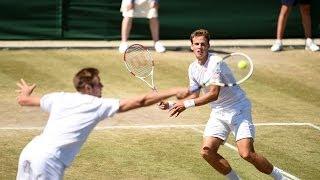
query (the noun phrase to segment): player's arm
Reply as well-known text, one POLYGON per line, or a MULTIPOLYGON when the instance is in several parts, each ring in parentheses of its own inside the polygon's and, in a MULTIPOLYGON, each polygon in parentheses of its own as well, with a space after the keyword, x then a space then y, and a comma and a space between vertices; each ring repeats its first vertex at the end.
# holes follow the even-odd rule
POLYGON ((218 99, 219 94, 220 90, 220 86, 212 85, 208 87, 209 89, 209 91, 201 96, 200 96, 196 98, 194 98, 195 104, 195 106, 201 106, 209 103, 218 99))
MULTIPOLYGON (((199 97, 200 91, 192 92, 188 91, 185 93, 179 93, 181 94, 177 95, 177 99, 181 101, 189 99, 194 99, 198 97, 199 97)), ((158 106, 160 109, 165 110, 170 109, 175 105, 176 101, 161 101, 158 106)))
POLYGON ((170 112, 170 116, 177 116, 186 109, 192 107, 197 106, 201 106, 213 101, 217 100, 220 91, 220 87, 215 85, 210 85, 212 86, 208 86, 208 92, 203 95, 193 99, 189 99, 181 101, 176 102, 174 106, 171 108, 170 112))
POLYGON ((31 95, 36 86, 35 84, 29 86, 22 78, 19 83, 18 81, 16 84, 20 88, 15 91, 19 93, 17 97, 17 102, 22 106, 40 106, 40 101, 41 97, 31 95))
POLYGON ((123 112, 134 109, 142 107, 149 106, 153 104, 157 103, 163 100, 173 96, 177 96, 178 97, 183 95, 181 94, 185 94, 188 93, 188 89, 186 88, 174 88, 164 91, 156 92, 152 92, 148 94, 139 96, 129 99, 120 100, 120 104, 118 112, 123 112))

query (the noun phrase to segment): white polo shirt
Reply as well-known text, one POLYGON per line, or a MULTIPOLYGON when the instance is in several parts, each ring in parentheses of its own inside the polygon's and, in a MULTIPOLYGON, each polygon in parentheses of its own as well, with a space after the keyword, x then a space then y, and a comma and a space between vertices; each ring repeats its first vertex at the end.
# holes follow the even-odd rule
MULTIPOLYGON (((224 63, 217 63, 215 56, 218 56, 213 53, 209 53, 208 59, 205 64, 201 65, 197 60, 190 64, 188 71, 189 79, 189 83, 190 89, 194 89, 199 86, 207 82, 210 77, 212 79, 209 81, 223 82, 227 79, 232 81, 234 78, 231 72, 224 63)), ((250 106, 250 102, 246 97, 245 92, 238 86, 234 86, 232 87, 221 87, 219 95, 217 100, 210 103, 212 110, 218 111, 222 110, 226 110, 230 108, 232 109, 244 106, 250 106)), ((203 92, 208 92, 208 88, 203 88, 203 92)))
POLYGON ((112 116, 119 110, 119 99, 114 99, 100 98, 89 95, 78 93, 72 93, 58 92, 56 93, 51 93, 43 96, 40 101, 40 105, 43 110, 50 113, 48 121, 41 135, 34 138, 30 144, 33 144, 32 147, 53 155, 60 160, 67 166, 69 166, 92 130, 96 126, 99 121, 112 116))

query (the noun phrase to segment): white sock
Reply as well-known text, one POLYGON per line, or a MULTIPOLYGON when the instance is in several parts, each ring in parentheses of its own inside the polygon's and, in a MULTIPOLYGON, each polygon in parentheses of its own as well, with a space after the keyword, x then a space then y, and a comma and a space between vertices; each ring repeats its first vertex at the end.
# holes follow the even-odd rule
POLYGON ((240 178, 236 173, 236 172, 232 170, 226 175, 227 179, 232 180, 240 180, 240 178))
POLYGON ((281 170, 278 168, 274 166, 272 172, 270 173, 270 177, 271 176, 276 180, 281 180, 283 177, 282 173, 281 175, 281 170))

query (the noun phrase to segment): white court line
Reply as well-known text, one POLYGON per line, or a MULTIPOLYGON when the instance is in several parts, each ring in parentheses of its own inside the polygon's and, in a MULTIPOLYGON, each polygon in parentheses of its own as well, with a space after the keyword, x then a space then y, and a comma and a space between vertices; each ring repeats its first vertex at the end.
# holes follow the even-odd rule
POLYGON ((0 127, 0 130, 43 130, 44 128, 45 127, 37 126, 38 127, 34 126, 30 126, 28 127, 0 127))
MULTIPOLYGON (((299 178, 289 173, 284 171, 285 170, 281 170, 281 173, 286 176, 292 179, 293 180, 300 180, 299 178)), ((238 149, 234 146, 226 142, 225 141, 224 145, 229 148, 233 150, 238 152, 238 149)), ((190 128, 200 133, 203 133, 203 131, 198 129, 194 127, 192 128, 190 128)))
MULTIPOLYGON (((121 126, 123 125, 117 126, 101 126, 95 127, 95 130, 99 130, 116 129, 152 129, 171 128, 187 128, 200 127, 204 127, 205 125, 198 124, 180 125, 173 125, 167 124, 165 125, 139 125, 121 126)), ((255 126, 309 126, 320 131, 320 127, 315 125, 311 123, 255 123, 255 126)), ((39 126, 35 127, 36 126, 32 126, 28 127, 0 127, 0 130, 42 130, 44 127, 39 126)))
POLYGON ((320 131, 320 127, 315 125, 311 123, 308 123, 308 125, 320 131))
MULTIPOLYGON (((98 130, 116 129, 155 129, 174 128, 187 128, 200 127, 204 127, 205 125, 194 124, 186 125, 173 125, 167 124, 165 125, 133 125, 129 126, 125 125, 115 126, 98 126, 93 129, 98 130)), ((0 127, 0 130, 43 130, 44 127, 43 127, 37 126, 39 127, 0 127)))

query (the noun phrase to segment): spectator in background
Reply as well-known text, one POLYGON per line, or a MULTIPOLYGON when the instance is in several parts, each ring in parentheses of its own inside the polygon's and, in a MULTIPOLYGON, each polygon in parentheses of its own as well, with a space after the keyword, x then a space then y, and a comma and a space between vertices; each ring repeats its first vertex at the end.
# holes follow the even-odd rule
POLYGON ((159 41, 159 23, 158 16, 159 0, 122 0, 121 8, 120 10, 122 13, 123 17, 121 31, 121 43, 119 47, 119 52, 124 53, 125 51, 128 47, 127 40, 128 40, 132 25, 132 18, 148 18, 151 32, 152 38, 154 42, 154 47, 156 51, 160 53, 165 52, 165 47, 159 41))
POLYGON ((279 18, 278 16, 277 33, 277 38, 275 42, 271 48, 271 51, 275 52, 277 51, 281 51, 283 48, 282 39, 284 34, 285 28, 289 14, 290 14, 292 7, 299 3, 300 12, 305 35, 306 39, 305 48, 307 50, 314 51, 318 51, 320 47, 316 45, 311 38, 312 34, 311 26, 310 5, 310 1, 312 0, 281 0, 282 5, 280 11, 279 18))

